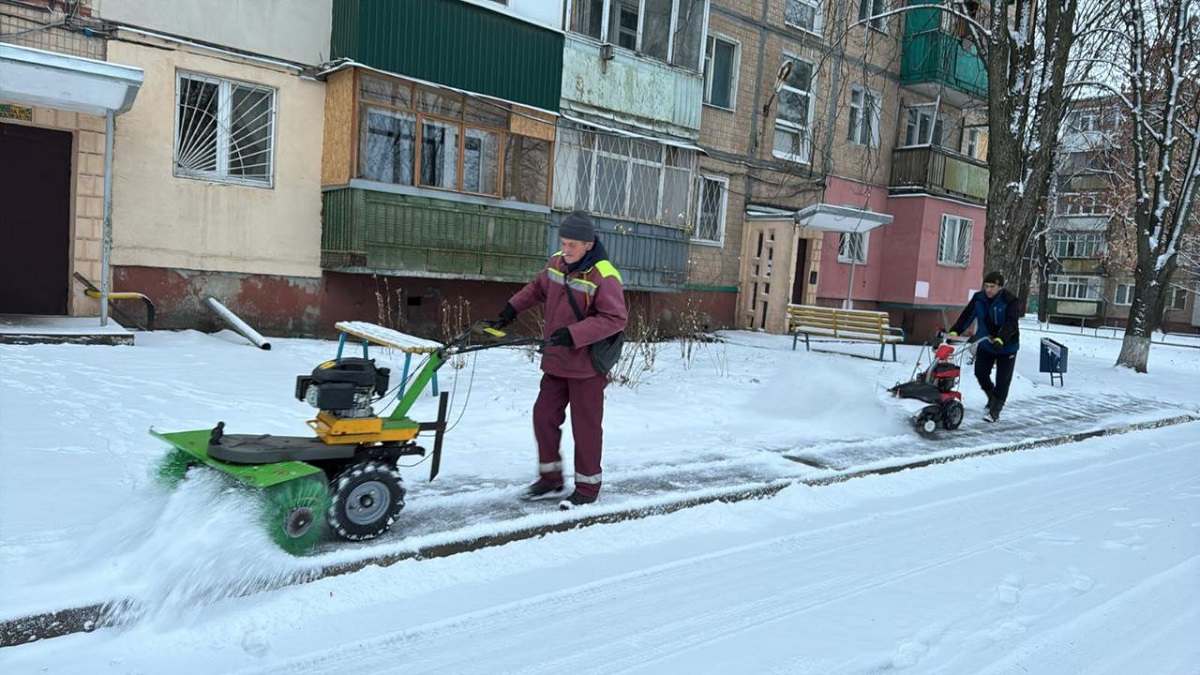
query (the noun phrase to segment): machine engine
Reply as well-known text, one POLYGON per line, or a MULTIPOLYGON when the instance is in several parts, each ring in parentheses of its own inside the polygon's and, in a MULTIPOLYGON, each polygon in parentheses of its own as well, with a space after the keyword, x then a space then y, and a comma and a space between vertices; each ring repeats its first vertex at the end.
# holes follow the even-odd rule
POLYGON ((308 403, 314 407, 342 418, 363 418, 373 416, 372 402, 388 391, 390 369, 376 367, 373 359, 359 358, 341 358, 320 364, 313 370, 311 375, 302 375, 297 377, 295 394, 297 399, 308 403))

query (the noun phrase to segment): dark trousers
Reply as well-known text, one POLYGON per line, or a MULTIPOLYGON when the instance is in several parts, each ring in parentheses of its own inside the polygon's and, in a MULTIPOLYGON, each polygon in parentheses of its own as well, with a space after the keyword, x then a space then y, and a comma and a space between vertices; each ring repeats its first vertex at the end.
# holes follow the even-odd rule
POLYGON ((584 495, 595 497, 600 493, 602 475, 601 462, 603 435, 602 427, 604 403, 604 390, 607 384, 607 375, 599 375, 588 378, 563 378, 543 373, 538 397, 533 408, 533 427, 538 448, 540 477, 544 482, 558 484, 563 482, 560 448, 562 433, 561 427, 566 418, 566 408, 570 407, 574 444, 575 490, 584 495))
POLYGON ((995 354, 984 349, 978 349, 975 356, 974 372, 978 382, 983 391, 993 400, 1003 406, 1007 398, 1008 393, 1015 367, 1016 353, 1008 354, 995 354), (991 379, 991 372, 994 365, 996 372, 995 384, 991 379))

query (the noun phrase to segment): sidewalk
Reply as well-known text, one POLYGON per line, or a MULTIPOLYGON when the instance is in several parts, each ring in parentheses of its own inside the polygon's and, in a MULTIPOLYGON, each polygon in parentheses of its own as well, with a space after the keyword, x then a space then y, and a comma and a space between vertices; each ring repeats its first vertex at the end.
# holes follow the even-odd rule
POLYGON ((42 316, 38 315, 0 315, 0 344, 78 344, 123 345, 132 346, 134 342, 134 334, 123 327, 110 317, 106 326, 101 326, 99 317, 42 316))

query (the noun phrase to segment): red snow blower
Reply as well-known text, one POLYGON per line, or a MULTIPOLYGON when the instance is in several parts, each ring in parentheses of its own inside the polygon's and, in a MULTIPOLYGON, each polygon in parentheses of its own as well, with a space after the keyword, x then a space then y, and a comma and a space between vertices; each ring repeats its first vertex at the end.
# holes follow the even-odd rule
POLYGON ((897 397, 909 401, 916 407, 911 421, 917 432, 928 439, 934 436, 939 427, 949 430, 957 429, 963 421, 964 411, 961 394, 958 389, 961 373, 962 357, 971 344, 967 339, 942 338, 938 345, 932 348, 933 357, 928 367, 920 373, 921 360, 918 356, 913 379, 907 382, 897 384, 888 390, 897 397))

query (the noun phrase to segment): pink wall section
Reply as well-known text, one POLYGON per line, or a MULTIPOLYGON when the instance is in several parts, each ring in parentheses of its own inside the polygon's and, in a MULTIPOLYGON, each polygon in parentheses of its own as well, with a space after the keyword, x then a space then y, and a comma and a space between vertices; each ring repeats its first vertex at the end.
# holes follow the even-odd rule
MULTIPOLYGON (((869 186, 831 176, 827 182, 824 202, 833 205, 852 206, 893 215, 893 222, 872 231, 868 236, 867 265, 855 267, 853 297, 858 308, 870 307, 877 302, 907 304, 936 307, 964 305, 971 291, 980 287, 983 269, 985 209, 926 195, 889 197, 886 188, 869 186), (973 220, 970 262, 966 269, 937 265, 939 232, 943 213, 973 220), (928 296, 923 298, 916 297, 917 281, 928 282, 928 296)), ((837 304, 846 298, 851 265, 837 262, 838 234, 829 232, 823 238, 818 293, 824 304, 837 304)))

